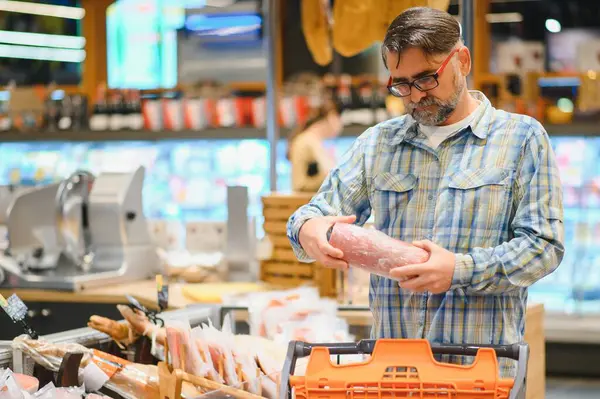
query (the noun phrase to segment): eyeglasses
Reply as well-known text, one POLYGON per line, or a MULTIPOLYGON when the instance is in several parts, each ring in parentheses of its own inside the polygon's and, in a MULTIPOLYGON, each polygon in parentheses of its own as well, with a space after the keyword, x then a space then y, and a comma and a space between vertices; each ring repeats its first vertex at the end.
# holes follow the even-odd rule
POLYGON ((458 52, 460 48, 453 50, 444 61, 435 73, 416 79, 411 82, 404 82, 392 83, 392 77, 389 78, 387 88, 392 95, 396 97, 406 97, 410 95, 412 86, 423 92, 431 90, 439 86, 439 82, 438 79, 454 54, 458 52))

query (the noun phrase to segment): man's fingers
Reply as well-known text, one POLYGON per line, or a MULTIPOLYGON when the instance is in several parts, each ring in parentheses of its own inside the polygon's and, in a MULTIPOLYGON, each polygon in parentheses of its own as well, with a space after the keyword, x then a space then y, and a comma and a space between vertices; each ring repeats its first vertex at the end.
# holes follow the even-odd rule
POLYGON ((327 267, 342 270, 348 269, 348 265, 345 261, 328 256, 324 256, 318 261, 322 264, 327 267))
POLYGON ((318 246, 319 251, 325 255, 329 256, 333 258, 341 259, 343 256, 343 252, 339 249, 336 248, 332 246, 325 240, 318 242, 317 246, 318 246))
POLYGON ((427 264, 417 264, 413 265, 409 265, 397 267, 390 270, 390 277, 397 279, 406 278, 411 278, 416 276, 420 276, 425 270, 427 264))
POLYGON ((427 240, 421 240, 417 241, 414 241, 412 244, 417 247, 425 250, 429 252, 432 252, 433 248, 434 250, 433 244, 431 241, 427 240))
POLYGON ((415 292, 423 292, 427 290, 427 287, 428 283, 426 278, 422 276, 420 277, 419 277, 400 282, 399 283, 400 288, 415 292))

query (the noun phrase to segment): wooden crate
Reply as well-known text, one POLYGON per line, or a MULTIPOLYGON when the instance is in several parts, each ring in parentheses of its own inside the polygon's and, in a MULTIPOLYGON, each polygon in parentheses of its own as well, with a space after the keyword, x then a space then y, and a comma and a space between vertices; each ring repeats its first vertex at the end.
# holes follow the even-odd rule
POLYGON ((524 338, 530 349, 530 354, 528 363, 527 384, 527 392, 526 399, 544 399, 546 396, 545 388, 546 384, 546 372, 545 341, 544 326, 545 310, 543 304, 529 304, 527 308, 525 334, 524 338))
POLYGON ((273 253, 271 259, 261 262, 261 280, 281 287, 290 288, 306 285, 318 286, 321 296, 337 297, 337 271, 325 268, 317 263, 303 263, 298 261, 295 256, 286 234, 287 223, 290 216, 300 207, 309 202, 312 196, 307 194, 272 194, 262 198, 264 222, 263 228, 273 246, 273 253))

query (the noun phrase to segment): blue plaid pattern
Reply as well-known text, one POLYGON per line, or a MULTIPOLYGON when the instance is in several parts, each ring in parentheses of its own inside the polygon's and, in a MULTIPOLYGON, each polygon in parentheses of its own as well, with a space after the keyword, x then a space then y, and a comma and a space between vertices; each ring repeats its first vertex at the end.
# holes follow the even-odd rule
MULTIPOLYGON (((433 342, 480 344, 504 344, 521 342, 523 338, 528 287, 556 269, 561 262, 564 252, 562 188, 549 137, 541 124, 532 118, 495 109, 481 92, 472 91, 471 95, 483 102, 483 110, 470 126, 447 139, 436 149, 432 149, 409 115, 381 123, 363 133, 331 172, 312 201, 295 212, 288 221, 288 236, 298 260, 311 262, 298 240, 299 230, 306 220, 318 216, 356 214, 358 225, 363 225, 372 215, 376 229, 406 242, 428 239, 458 255, 451 290, 443 294, 417 294, 400 289, 396 281, 371 275, 369 301, 374 320, 372 338, 426 338, 433 342)), ((500 363, 502 375, 514 374, 514 362, 502 359, 500 363)), ((445 357, 441 360, 463 364, 471 361, 465 357, 445 357)))

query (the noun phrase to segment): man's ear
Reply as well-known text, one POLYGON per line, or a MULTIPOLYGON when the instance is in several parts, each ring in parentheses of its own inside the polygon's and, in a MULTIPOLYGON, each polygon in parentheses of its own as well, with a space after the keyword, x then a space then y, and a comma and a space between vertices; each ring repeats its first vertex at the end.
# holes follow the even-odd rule
POLYGON ((469 50, 468 47, 464 46, 458 51, 457 57, 459 62, 459 68, 463 76, 467 76, 470 73, 471 69, 471 55, 469 50))

